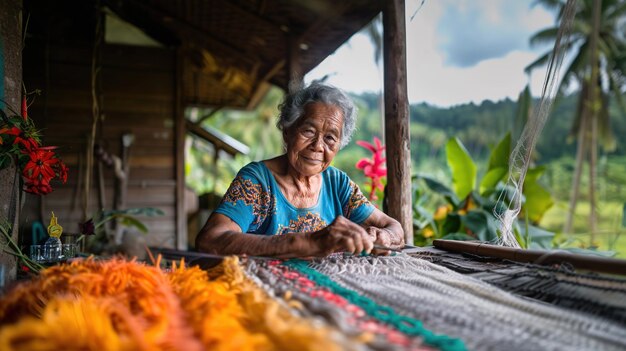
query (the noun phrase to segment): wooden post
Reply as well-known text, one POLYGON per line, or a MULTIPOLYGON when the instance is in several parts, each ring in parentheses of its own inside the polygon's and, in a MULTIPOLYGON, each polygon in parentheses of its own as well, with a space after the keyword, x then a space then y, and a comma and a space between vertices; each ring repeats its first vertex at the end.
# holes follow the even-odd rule
POLYGON ((176 97, 174 109, 175 129, 175 171, 176 187, 175 191, 176 199, 176 225, 175 248, 182 250, 187 250, 188 246, 187 218, 185 208, 185 173, 184 169, 185 159, 185 142, 186 134, 185 105, 183 99, 183 58, 184 54, 182 48, 178 48, 176 55, 175 84, 176 90, 175 95, 176 97))
POLYGON ((387 192, 389 208, 389 215, 399 221, 405 233, 405 243, 413 245, 411 166, 408 99, 407 94, 406 53, 405 5, 403 0, 385 0, 383 10, 383 20, 384 76, 385 126, 385 136, 387 149, 387 169, 388 175, 387 192))
MULTIPOLYGON (((0 1, 0 98, 8 103, 12 109, 19 112, 22 82, 22 0, 0 1)), ((21 191, 19 184, 19 177, 14 166, 0 170, 0 221, 11 225, 12 229, 9 234, 14 242, 18 244, 19 202, 21 191)), ((0 288, 16 279, 16 257, 0 249, 0 288)), ((8 114, 13 115, 4 103, 0 101, 0 108, 8 114)), ((0 246, 9 248, 4 237, 0 236, 0 246)))

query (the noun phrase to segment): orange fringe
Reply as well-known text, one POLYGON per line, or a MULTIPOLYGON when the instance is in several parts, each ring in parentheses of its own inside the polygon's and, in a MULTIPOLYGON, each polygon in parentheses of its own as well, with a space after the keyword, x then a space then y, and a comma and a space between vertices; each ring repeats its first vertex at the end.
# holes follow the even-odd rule
POLYGON ((337 343, 339 336, 333 329, 311 325, 311 321, 296 316, 246 277, 236 257, 229 257, 219 266, 207 272, 195 267, 186 267, 182 261, 167 274, 158 268, 117 258, 104 261, 89 259, 45 269, 37 279, 16 286, 0 302, 0 350, 202 350, 338 350, 344 346, 337 343))

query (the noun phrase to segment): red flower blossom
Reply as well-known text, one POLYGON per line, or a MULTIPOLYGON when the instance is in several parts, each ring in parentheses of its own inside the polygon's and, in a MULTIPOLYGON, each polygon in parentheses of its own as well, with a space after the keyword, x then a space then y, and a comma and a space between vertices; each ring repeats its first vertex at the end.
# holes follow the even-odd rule
POLYGON ((67 179, 69 170, 67 166, 61 161, 59 161, 57 165, 58 165, 58 175, 60 179, 63 183, 64 185, 67 181, 67 179))
POLYGON ((30 159, 25 166, 22 173, 25 178, 33 180, 41 178, 47 183, 56 176, 53 166, 60 161, 55 157, 55 153, 45 148, 39 148, 28 152, 30 159))
POLYGON ((49 183, 49 179, 37 178, 28 178, 24 184, 24 191, 30 193, 37 195, 45 195, 53 191, 49 183))
POLYGON ((9 128, 5 127, 0 129, 0 144, 1 146, 4 142, 3 141, 2 135, 6 135, 17 136, 21 134, 22 132, 20 128, 14 127, 9 128))
POLYGON ((56 147, 52 146, 44 147, 40 144, 39 133, 28 116, 28 102, 25 95, 22 99, 21 114, 9 116, 3 114, 0 123, 0 170, 12 164, 17 167, 22 176, 24 191, 35 194, 44 195, 52 191, 51 182, 56 178, 66 184, 68 176, 68 168, 58 157, 55 151, 56 147))
POLYGON ((362 140, 355 142, 359 145, 371 151, 373 155, 371 159, 367 158, 363 158, 356 163, 356 168, 363 170, 365 176, 370 178, 370 187, 371 185, 370 199, 374 201, 377 200, 376 191, 378 189, 383 190, 384 188, 381 179, 386 176, 387 172, 386 168, 383 166, 386 160, 383 156, 383 151, 386 149, 378 137, 374 137, 374 144, 362 140))
POLYGON ((23 148, 28 151, 31 151, 38 148, 40 146, 39 145, 38 141, 30 137, 24 138, 20 136, 19 136, 15 138, 14 143, 14 144, 18 144, 22 145, 23 148))

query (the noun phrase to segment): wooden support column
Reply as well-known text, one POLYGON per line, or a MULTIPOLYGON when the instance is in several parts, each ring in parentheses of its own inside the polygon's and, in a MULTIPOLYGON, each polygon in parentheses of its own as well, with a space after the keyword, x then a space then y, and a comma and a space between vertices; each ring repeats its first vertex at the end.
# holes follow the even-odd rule
POLYGON ((405 5, 403 0, 385 0, 383 10, 383 22, 384 74, 385 130, 388 180, 387 187, 388 214, 399 221, 405 233, 405 240, 407 244, 413 244, 412 203, 410 139, 409 126, 410 125, 407 92, 406 53, 405 5))
POLYGON ((185 158, 185 140, 186 134, 185 105, 183 99, 183 53, 182 48, 178 48, 176 56, 176 72, 175 77, 176 95, 174 115, 175 123, 175 171, 176 187, 175 191, 176 201, 176 224, 175 247, 180 250, 187 250, 188 245, 187 219, 185 207, 185 174, 184 170, 185 158))
MULTIPOLYGON (((11 111, 4 101, 15 111, 20 111, 20 101, 22 86, 22 0, 2 0, 0 4, 0 100, 0 107, 7 115, 12 115, 11 111)), ((18 243, 19 206, 21 191, 19 184, 19 175, 14 165, 0 171, 0 219, 2 225, 9 224, 12 228, 8 233, 14 242, 18 243)), ((0 250, 0 289, 16 279, 17 259, 5 250, 0 250)), ((10 249, 6 239, 0 235, 0 247, 10 249)))

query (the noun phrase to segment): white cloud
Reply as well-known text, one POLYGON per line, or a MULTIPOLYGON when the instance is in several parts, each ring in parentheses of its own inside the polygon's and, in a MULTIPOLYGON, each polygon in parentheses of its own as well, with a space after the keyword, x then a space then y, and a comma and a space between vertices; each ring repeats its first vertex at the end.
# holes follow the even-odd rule
MULTIPOLYGON (((471 102, 479 103, 485 100, 515 99, 529 81, 523 70, 530 63, 538 57, 538 51, 524 50, 514 50, 501 57, 484 60, 470 67, 453 67, 444 65, 444 53, 440 50, 442 38, 437 30, 439 22, 445 10, 445 6, 454 6, 455 3, 429 1, 424 4, 415 15, 413 20, 407 19, 407 58, 408 92, 410 103, 425 102, 443 107, 471 102)), ((382 68, 375 65, 373 57, 373 49, 369 40, 365 35, 357 34, 345 45, 323 62, 305 78, 308 82, 328 74, 332 75, 327 82, 351 92, 378 91, 382 89, 382 68)), ((553 24, 552 16, 541 8, 536 7, 518 15, 525 17, 516 22, 523 24, 525 28, 519 32, 529 33, 553 24)), ((540 95, 544 72, 536 69, 530 78, 532 95, 540 95)), ((493 11, 486 14, 488 19, 494 22, 503 21, 497 10, 502 2, 492 1, 484 4, 493 11)), ((411 0, 407 5, 407 18, 415 13, 416 6, 411 0)))

